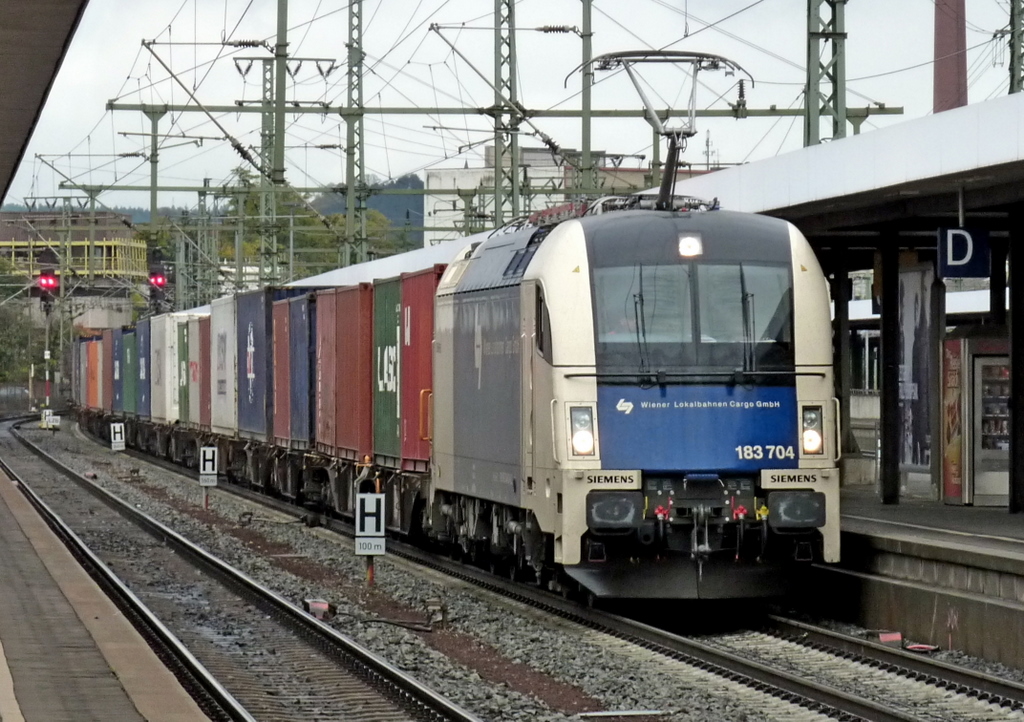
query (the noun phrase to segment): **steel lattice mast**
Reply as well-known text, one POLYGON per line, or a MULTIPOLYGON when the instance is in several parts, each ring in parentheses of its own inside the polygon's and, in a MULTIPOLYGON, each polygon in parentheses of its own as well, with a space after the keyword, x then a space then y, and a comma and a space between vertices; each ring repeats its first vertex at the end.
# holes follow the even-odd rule
POLYGON ((346 177, 345 246, 341 260, 344 265, 367 260, 366 216, 365 149, 363 102, 363 0, 351 0, 349 7, 349 25, 347 65, 348 97, 348 108, 352 113, 346 117, 347 134, 346 149, 346 177))
POLYGON ((1009 93, 1015 93, 1024 90, 1024 0, 1010 0, 1010 66, 1009 93))
POLYGON ((518 132, 519 128, 518 95, 516 49, 515 0, 495 0, 494 61, 494 225, 502 226, 507 216, 514 219, 521 213, 519 176, 520 160, 518 132))
POLYGON ((847 0, 808 0, 807 68, 807 82, 805 90, 804 146, 819 144, 822 140, 820 128, 822 118, 832 118, 832 139, 844 138, 847 134, 846 77, 845 45, 847 36, 845 25, 845 8, 847 0))

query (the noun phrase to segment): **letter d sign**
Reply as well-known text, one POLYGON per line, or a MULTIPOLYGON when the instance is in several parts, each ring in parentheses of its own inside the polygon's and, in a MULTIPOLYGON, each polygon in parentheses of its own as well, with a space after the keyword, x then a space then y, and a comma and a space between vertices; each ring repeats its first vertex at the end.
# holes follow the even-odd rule
POLYGON ((939 228, 938 233, 938 247, 939 275, 943 278, 988 278, 990 274, 990 249, 988 232, 984 230, 957 228, 939 228))

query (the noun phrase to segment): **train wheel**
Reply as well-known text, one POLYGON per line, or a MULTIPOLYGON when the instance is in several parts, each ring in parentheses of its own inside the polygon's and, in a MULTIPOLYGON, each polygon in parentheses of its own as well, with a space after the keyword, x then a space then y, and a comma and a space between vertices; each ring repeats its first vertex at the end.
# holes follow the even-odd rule
POLYGON ((550 571, 542 566, 540 569, 533 568, 534 576, 534 585, 541 589, 547 590, 549 587, 549 583, 551 579, 550 571))

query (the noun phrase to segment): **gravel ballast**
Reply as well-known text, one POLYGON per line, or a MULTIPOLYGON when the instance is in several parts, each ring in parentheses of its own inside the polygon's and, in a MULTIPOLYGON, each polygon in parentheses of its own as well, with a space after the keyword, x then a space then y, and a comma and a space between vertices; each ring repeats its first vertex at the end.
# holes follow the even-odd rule
POLYGON ((338 612, 332 623, 343 632, 485 720, 571 720, 580 712, 603 710, 660 712, 647 720, 822 720, 819 714, 604 635, 558 619, 398 559, 377 558, 375 589, 365 588, 365 560, 353 554, 352 541, 321 529, 310 529, 286 517, 219 490, 211 490, 208 512, 203 509, 201 488, 175 474, 104 449, 66 425, 57 435, 25 427, 24 436, 80 473, 96 474, 96 482, 294 602, 315 598, 331 601, 338 612), (426 633, 385 622, 422 623, 427 620, 426 601, 438 599, 444 603, 449 621, 444 629, 426 633), (121 481, 133 467, 142 469, 140 481, 121 481))

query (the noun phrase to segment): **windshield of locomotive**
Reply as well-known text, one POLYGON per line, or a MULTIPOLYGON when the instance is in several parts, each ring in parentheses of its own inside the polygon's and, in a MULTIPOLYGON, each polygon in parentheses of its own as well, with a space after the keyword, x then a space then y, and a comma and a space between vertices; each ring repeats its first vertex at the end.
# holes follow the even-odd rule
POLYGON ((604 371, 624 372, 726 370, 764 371, 793 369, 793 314, 791 274, 789 264, 764 262, 699 260, 663 258, 638 260, 630 265, 595 265, 592 269, 598 366, 604 371))

